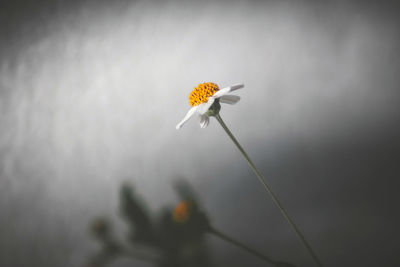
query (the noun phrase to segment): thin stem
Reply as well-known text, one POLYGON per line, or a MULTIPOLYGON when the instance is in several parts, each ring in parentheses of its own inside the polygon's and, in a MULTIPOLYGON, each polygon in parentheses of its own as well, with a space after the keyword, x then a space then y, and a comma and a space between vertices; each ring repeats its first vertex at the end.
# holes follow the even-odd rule
POLYGON ((272 191, 270 187, 265 180, 265 179, 256 167, 242 147, 231 132, 224 122, 218 113, 215 117, 225 131, 239 150, 245 158, 253 171, 273 200, 281 212, 284 217, 293 229, 308 251, 317 265, 321 267, 323 266, 321 262, 318 258, 305 238, 297 226, 294 222, 289 216, 277 197, 272 191))
POLYGON ((213 234, 218 237, 240 248, 257 257, 271 264, 276 265, 276 262, 268 257, 253 249, 252 249, 236 240, 231 238, 226 235, 215 229, 210 227, 209 232, 209 233, 213 234))

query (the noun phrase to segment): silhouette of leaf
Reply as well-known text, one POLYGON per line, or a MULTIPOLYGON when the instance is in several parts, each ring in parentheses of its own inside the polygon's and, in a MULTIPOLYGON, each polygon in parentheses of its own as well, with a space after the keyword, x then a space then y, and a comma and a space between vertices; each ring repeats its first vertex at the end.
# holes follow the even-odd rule
POLYGON ((120 193, 120 210, 122 215, 126 220, 129 224, 131 233, 130 236, 131 240, 137 242, 141 242, 147 244, 152 244, 154 241, 154 234, 153 229, 149 215, 137 196, 134 192, 133 187, 125 183, 121 188, 120 193))

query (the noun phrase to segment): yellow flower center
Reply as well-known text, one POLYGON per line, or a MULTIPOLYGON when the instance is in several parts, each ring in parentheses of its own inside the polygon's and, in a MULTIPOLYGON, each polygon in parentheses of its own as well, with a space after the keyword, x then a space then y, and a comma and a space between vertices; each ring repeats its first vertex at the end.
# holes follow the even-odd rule
POLYGON ((172 216, 173 221, 177 222, 178 223, 185 223, 189 218, 191 214, 192 208, 192 202, 187 200, 183 200, 185 201, 182 201, 177 205, 173 211, 172 216))
POLYGON ((196 106, 202 103, 203 103, 207 102, 209 97, 215 94, 215 92, 219 90, 219 89, 218 85, 213 83, 207 82, 208 83, 203 83, 194 88, 194 90, 190 93, 189 98, 189 102, 190 106, 196 106))

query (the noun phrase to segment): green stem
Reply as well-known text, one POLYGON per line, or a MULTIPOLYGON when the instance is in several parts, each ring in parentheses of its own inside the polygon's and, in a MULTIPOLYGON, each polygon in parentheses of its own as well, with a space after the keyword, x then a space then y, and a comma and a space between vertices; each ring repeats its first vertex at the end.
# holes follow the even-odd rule
MULTIPOLYGON (((208 230, 209 233, 213 234, 218 237, 225 241, 230 243, 240 248, 257 257, 266 262, 275 266, 280 266, 281 264, 285 262, 278 262, 271 259, 267 256, 253 249, 230 237, 211 227, 208 230)), ((288 266, 294 266, 287 263, 285 263, 287 267, 288 266)))
POLYGON ((242 147, 231 132, 224 122, 219 114, 216 114, 215 117, 225 131, 239 150, 245 158, 251 168, 266 190, 272 198, 275 203, 280 210, 282 214, 289 224, 293 229, 308 251, 317 265, 321 267, 323 266, 321 262, 318 258, 305 238, 297 226, 294 222, 289 216, 277 197, 272 191, 270 187, 265 180, 265 179, 256 167, 242 147))

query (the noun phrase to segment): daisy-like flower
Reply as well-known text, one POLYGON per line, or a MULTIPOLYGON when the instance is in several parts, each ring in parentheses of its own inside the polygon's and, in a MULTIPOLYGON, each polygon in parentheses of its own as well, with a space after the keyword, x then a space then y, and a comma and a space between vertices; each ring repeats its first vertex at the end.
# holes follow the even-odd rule
MULTIPOLYGON (((219 113, 221 107, 220 103, 234 104, 241 100, 239 96, 228 94, 231 92, 244 87, 244 84, 237 84, 221 89, 214 83, 201 83, 189 94, 189 103, 192 107, 180 123, 176 127, 176 129, 180 129, 189 118, 193 116, 196 112, 199 113, 201 128, 205 128, 209 123, 209 117, 214 116, 246 160, 256 176, 262 184, 267 193, 269 194, 280 211, 289 224, 293 229, 308 251, 317 265, 322 267, 322 264, 303 235, 300 230, 294 222, 289 216, 276 195, 272 191, 272 190, 261 173, 258 169, 222 119, 219 113)), ((277 267, 283 264, 275 262, 277 267)))
POLYGON ((236 104, 240 100, 240 96, 228 94, 232 92, 245 86, 242 84, 237 84, 221 89, 214 83, 209 82, 200 84, 190 93, 189 98, 189 103, 192 108, 188 111, 186 115, 183 119, 176 127, 176 129, 179 129, 197 112, 199 115, 201 129, 207 127, 209 123, 209 117, 214 116, 219 113, 220 107, 219 103, 236 104))

